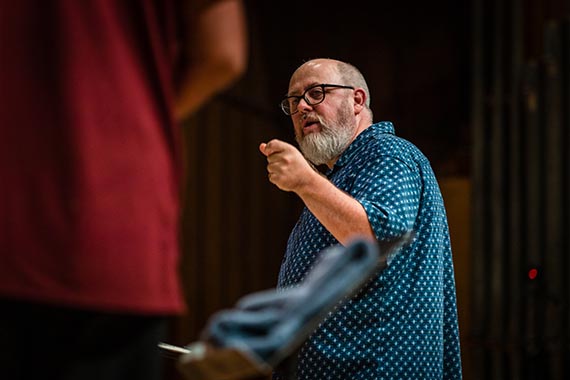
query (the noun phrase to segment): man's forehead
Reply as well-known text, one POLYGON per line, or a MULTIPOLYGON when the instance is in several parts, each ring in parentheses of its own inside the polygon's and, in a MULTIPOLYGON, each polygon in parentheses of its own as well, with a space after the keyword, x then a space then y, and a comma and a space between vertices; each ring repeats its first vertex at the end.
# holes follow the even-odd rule
POLYGON ((337 76, 335 71, 332 69, 331 65, 324 62, 310 62, 305 64, 298 68, 292 76, 289 85, 289 91, 300 91, 312 85, 335 82, 337 76))

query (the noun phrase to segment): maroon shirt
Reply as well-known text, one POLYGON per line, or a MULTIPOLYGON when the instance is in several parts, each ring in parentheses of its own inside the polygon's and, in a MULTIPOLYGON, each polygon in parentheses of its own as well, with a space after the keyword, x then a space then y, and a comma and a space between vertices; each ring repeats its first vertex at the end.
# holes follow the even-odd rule
POLYGON ((139 312, 152 314, 180 312, 183 308, 178 272, 179 165, 178 132, 172 116, 175 39, 174 10, 169 0, 82 0, 18 1, 0 0, 0 296, 108 311, 139 312))

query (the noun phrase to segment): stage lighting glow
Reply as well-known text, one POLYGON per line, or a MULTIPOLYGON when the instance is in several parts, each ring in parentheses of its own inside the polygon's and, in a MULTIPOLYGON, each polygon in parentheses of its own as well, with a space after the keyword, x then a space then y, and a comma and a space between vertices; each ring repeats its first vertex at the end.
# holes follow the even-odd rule
POLYGON ((531 268, 528 272, 528 278, 531 280, 537 279, 536 278, 538 274, 538 270, 535 268, 531 268))

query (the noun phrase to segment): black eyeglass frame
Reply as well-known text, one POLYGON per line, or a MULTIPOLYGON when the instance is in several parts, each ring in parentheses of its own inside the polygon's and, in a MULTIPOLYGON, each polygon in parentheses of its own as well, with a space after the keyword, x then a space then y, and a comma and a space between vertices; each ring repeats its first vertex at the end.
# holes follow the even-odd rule
POLYGON ((318 105, 324 101, 326 96, 326 92, 325 88, 333 88, 350 89, 355 90, 355 87, 351 86, 344 85, 330 84, 318 84, 310 87, 305 90, 301 96, 293 95, 285 97, 280 103, 280 107, 284 113, 288 116, 295 115, 298 111, 298 106, 295 111, 291 113, 288 111, 289 107, 289 99, 294 98, 300 101, 302 98, 310 106, 318 105), (306 94, 311 90, 316 88, 321 87, 323 94, 322 99, 314 103, 307 99, 306 94))

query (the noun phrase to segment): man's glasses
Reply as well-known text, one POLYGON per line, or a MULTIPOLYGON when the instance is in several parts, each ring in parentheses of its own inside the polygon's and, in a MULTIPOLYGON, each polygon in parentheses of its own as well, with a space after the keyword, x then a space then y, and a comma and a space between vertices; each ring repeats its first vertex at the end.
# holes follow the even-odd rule
POLYGON ((335 88, 350 89, 354 90, 355 88, 351 86, 340 85, 332 84, 319 84, 307 88, 303 94, 299 96, 288 96, 281 101, 280 106, 283 112, 287 115, 292 115, 298 112, 298 105, 301 99, 304 99, 308 105, 313 106, 321 103, 324 101, 326 92, 324 88, 335 88))

